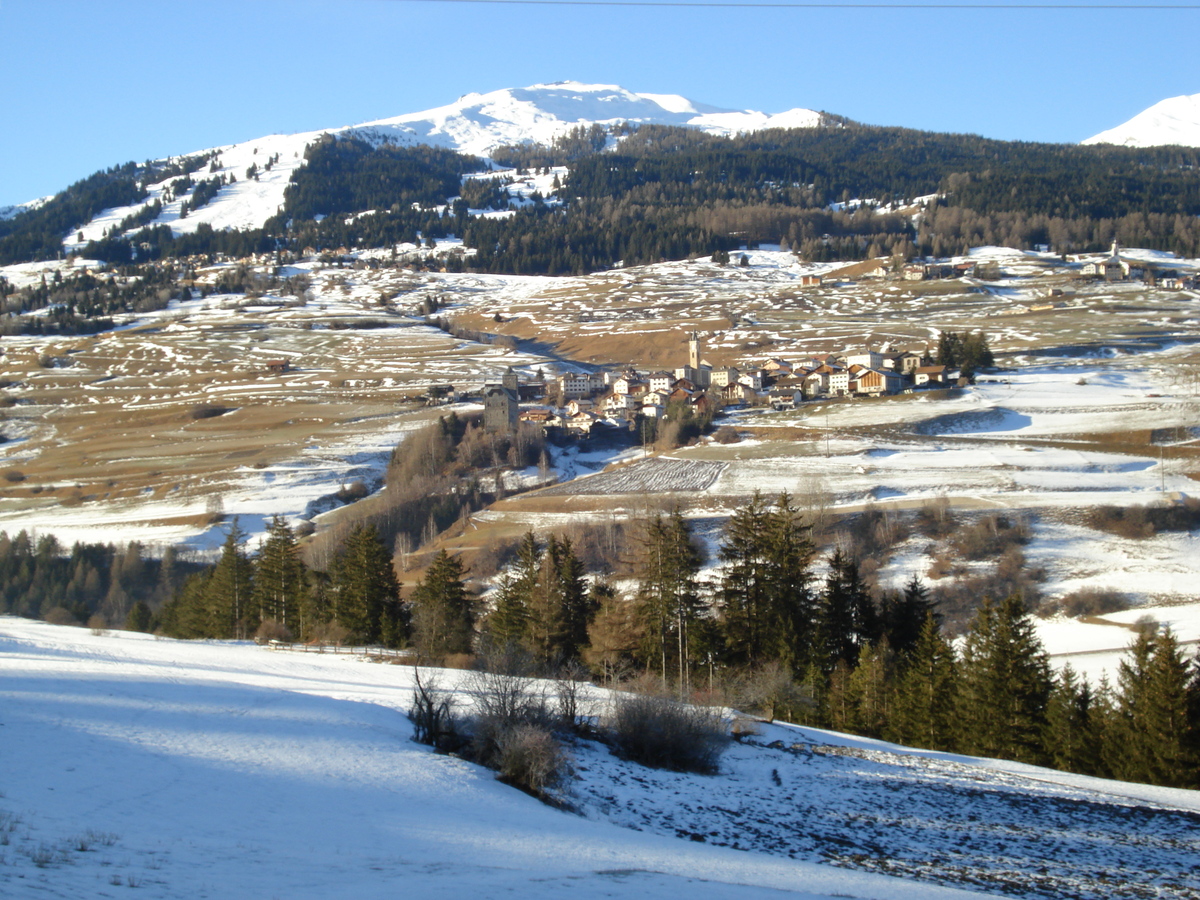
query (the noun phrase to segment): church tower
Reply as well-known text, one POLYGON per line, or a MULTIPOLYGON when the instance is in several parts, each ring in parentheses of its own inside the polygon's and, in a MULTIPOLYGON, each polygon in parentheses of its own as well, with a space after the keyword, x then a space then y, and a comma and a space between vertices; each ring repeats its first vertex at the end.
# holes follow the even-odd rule
POLYGON ((692 332, 688 341, 689 355, 688 365, 693 369, 700 370, 702 359, 702 340, 697 332, 692 332))

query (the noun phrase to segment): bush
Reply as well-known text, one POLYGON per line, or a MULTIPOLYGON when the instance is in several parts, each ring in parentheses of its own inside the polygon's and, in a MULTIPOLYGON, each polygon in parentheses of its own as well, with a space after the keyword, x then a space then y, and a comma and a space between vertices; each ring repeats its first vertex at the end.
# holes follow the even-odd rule
POLYGON ((630 694, 615 699, 608 723, 617 754, 623 758, 648 766, 676 771, 709 774, 717 771, 719 759, 730 740, 721 712, 713 708, 686 705, 665 697, 642 694, 630 694))
POLYGON ((75 615, 65 608, 61 606, 57 606, 46 612, 43 620, 50 624, 76 626, 80 624, 75 615))
POLYGON ((10 483, 18 483, 23 482, 26 478, 25 474, 19 470, 15 469, 10 469, 4 472, 4 479, 10 483))
POLYGON ((570 772, 569 759, 559 742, 547 727, 535 725, 519 725, 502 731, 497 737, 495 766, 502 781, 539 796, 544 795, 547 790, 556 787, 562 783, 570 772))
POLYGON ((1090 510, 1088 517, 1088 525, 1093 528, 1123 537, 1136 539, 1151 537, 1160 531, 1184 531, 1193 529, 1200 525, 1200 501, 1189 497, 1184 503, 1153 506, 1132 506, 1128 507, 1104 506, 1090 510))
POLYGON ((460 749, 464 743, 454 714, 452 698, 440 691, 435 681, 422 683, 419 669, 414 669, 415 685, 412 703, 407 716, 414 726, 414 741, 434 747, 441 752, 450 752, 460 749))
POLYGON ((88 618, 87 626, 93 635, 99 636, 105 634, 108 627, 108 623, 105 617, 99 613, 94 613, 88 618))
POLYGON ((1049 615, 1060 614, 1072 617, 1099 615, 1128 609, 1130 604, 1125 595, 1115 590, 1101 587, 1085 587, 1072 592, 1046 605, 1045 610, 1049 615))
POLYGON ((1029 528, 1027 523, 1022 520, 1014 520, 1004 516, 986 515, 971 525, 958 530, 951 542, 953 548, 960 557, 971 560, 980 560, 1001 556, 1012 547, 1027 543, 1029 539, 1029 528))
POLYGON ((256 643, 263 644, 275 641, 290 643, 294 640, 293 632, 285 625, 273 619, 269 619, 262 622, 256 631, 254 637, 256 643))

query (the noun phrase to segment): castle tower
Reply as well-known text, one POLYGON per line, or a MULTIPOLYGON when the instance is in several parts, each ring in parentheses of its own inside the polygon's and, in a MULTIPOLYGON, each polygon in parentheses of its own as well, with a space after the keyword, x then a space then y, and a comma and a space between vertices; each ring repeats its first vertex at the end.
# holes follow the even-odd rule
POLYGON ((510 365, 502 377, 502 386, 516 394, 519 390, 518 375, 510 365))
POLYGON ((701 367, 702 347, 702 341, 697 332, 692 332, 688 341, 689 355, 689 360, 688 365, 693 369, 697 370, 701 367))

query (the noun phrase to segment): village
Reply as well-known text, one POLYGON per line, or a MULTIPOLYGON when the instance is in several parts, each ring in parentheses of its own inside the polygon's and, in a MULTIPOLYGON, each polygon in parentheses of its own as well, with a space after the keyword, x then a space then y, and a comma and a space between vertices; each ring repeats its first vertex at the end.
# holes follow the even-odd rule
MULTIPOLYGON (((500 383, 483 387, 484 427, 487 432, 513 431, 523 421, 576 437, 588 437, 596 427, 634 427, 638 421, 668 419, 674 410, 689 410, 697 416, 710 415, 723 408, 767 405, 776 410, 793 409, 805 401, 836 398, 863 398, 945 386, 958 381, 959 373, 933 361, 927 349, 893 351, 886 348, 810 357, 798 361, 770 358, 760 367, 713 366, 703 355, 703 338, 695 331, 688 338, 687 362, 671 371, 641 372, 632 367, 564 372, 551 381, 543 377, 524 384, 510 367, 500 383)), ((447 387, 438 396, 448 400, 454 395, 447 387)))

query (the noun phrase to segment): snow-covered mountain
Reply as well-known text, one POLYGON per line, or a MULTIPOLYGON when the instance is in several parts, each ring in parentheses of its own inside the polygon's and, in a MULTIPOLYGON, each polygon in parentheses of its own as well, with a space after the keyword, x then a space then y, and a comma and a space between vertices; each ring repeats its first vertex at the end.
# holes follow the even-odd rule
POLYGON ((1200 93, 1170 98, 1157 103, 1120 125, 1082 141, 1083 144, 1113 144, 1134 147, 1145 147, 1165 145, 1178 145, 1200 147, 1200 93))
MULTIPOLYGON (((285 189, 295 170, 304 164, 304 148, 324 134, 358 137, 375 144, 409 145, 426 144, 486 157, 495 147, 515 143, 548 142, 578 126, 627 122, 693 127, 713 134, 726 135, 772 128, 812 128, 830 121, 827 116, 813 110, 798 108, 772 115, 760 112, 727 110, 695 102, 679 95, 635 93, 618 86, 563 82, 465 95, 447 106, 364 123, 289 135, 273 135, 186 155, 217 154, 211 173, 233 175, 239 180, 222 188, 212 201, 181 219, 179 210, 186 197, 170 199, 166 188, 173 178, 151 187, 150 196, 136 205, 108 210, 66 236, 63 244, 68 251, 103 236, 105 231, 157 199, 164 207, 154 223, 169 225, 176 235, 193 232, 203 223, 217 229, 258 227, 283 205, 285 189), (246 170, 254 165, 258 178, 246 178, 246 170)), ((202 170, 196 178, 213 177, 202 170)))

